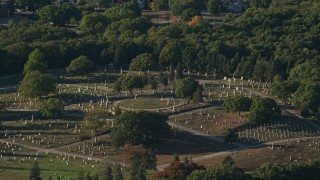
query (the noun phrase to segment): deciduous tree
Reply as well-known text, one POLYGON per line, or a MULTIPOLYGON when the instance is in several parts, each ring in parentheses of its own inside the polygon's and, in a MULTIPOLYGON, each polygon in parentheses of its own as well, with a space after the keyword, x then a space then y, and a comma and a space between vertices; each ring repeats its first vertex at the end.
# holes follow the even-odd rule
POLYGON ((191 99, 193 95, 197 90, 198 85, 199 86, 198 82, 191 78, 183 78, 185 79, 181 79, 177 80, 176 85, 175 93, 178 97, 182 98, 186 98, 191 99))
POLYGON ((30 53, 28 60, 24 66, 24 68, 23 73, 26 74, 29 72, 38 70, 39 72, 44 73, 47 71, 48 66, 46 61, 45 60, 45 55, 38 49, 37 49, 30 53))
POLYGON ((45 101, 43 108, 42 106, 41 112, 42 116, 50 118, 55 118, 61 115, 64 109, 64 107, 63 102, 59 99, 53 98, 49 98, 49 99, 45 101))
POLYGON ((263 123, 275 120, 279 118, 281 114, 281 110, 275 101, 276 100, 274 100, 270 98, 256 98, 253 102, 253 103, 250 109, 249 118, 249 123, 252 124, 256 124, 263 123))
POLYGON ((49 94, 55 92, 55 86, 53 82, 53 80, 50 76, 42 74, 38 71, 33 71, 28 73, 27 73, 21 82, 18 90, 20 94, 24 97, 28 97, 32 98, 44 96, 49 94))
POLYGON ((136 145, 140 144, 152 146, 162 138, 168 135, 170 131, 169 127, 167 123, 168 118, 165 114, 149 112, 141 111, 143 112, 127 112, 123 113, 118 117, 116 118, 115 122, 117 126, 112 133, 116 133, 121 132, 122 138, 127 143, 136 144, 136 145))
POLYGON ((94 63, 86 56, 79 56, 79 57, 71 61, 70 65, 66 68, 66 71, 71 74, 74 75, 82 75, 90 72, 93 68, 94 63))

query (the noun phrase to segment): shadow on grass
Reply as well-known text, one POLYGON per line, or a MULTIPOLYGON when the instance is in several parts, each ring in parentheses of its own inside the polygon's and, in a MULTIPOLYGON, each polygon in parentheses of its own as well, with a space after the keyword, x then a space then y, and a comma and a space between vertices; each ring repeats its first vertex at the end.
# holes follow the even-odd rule
POLYGON ((202 154, 216 152, 228 150, 233 148, 233 146, 212 140, 211 140, 207 138, 182 131, 177 131, 176 133, 169 138, 164 140, 158 145, 157 144, 156 148, 157 149, 156 154, 161 155, 186 154, 202 154))

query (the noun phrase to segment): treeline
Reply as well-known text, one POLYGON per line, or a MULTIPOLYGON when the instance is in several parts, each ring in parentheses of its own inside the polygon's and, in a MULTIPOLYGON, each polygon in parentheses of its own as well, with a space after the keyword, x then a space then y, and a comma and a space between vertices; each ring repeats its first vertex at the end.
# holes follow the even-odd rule
POLYGON ((300 163, 280 165, 281 164, 264 164, 250 173, 247 173, 235 165, 235 163, 231 157, 228 156, 223 160, 222 165, 214 168, 206 169, 202 166, 188 160, 188 158, 184 159, 181 163, 178 158, 162 171, 155 173, 153 179, 159 179, 163 180, 167 179, 184 180, 214 180, 232 179, 245 180, 257 180, 261 179, 266 180, 270 180, 279 179, 284 180, 307 179, 320 179, 320 172, 319 174, 320 167, 320 160, 313 161, 309 163, 300 163))
MULTIPOLYGON (((272 81, 274 77, 286 79, 291 69, 297 65, 312 60, 318 60, 319 52, 319 19, 317 13, 319 9, 318 2, 314 0, 302 1, 273 1, 269 7, 262 6, 249 8, 241 17, 233 14, 228 14, 222 23, 217 24, 213 27, 204 21, 200 21, 193 27, 184 22, 163 26, 156 26, 142 16, 137 4, 126 3, 107 8, 103 14, 94 12, 89 8, 75 8, 81 12, 81 21, 75 11, 61 26, 60 22, 53 25, 47 24, 54 21, 55 16, 51 14, 53 9, 46 6, 39 11, 40 20, 34 23, 21 21, 17 23, 11 23, 6 27, 1 28, 0 36, 1 40, 0 44, 2 61, 1 72, 3 74, 20 72, 29 54, 33 49, 38 48, 45 53, 50 68, 65 67, 74 59, 81 55, 87 56, 98 64, 107 64, 112 62, 119 65, 129 64, 138 54, 149 53, 156 59, 156 64, 174 69, 185 69, 199 71, 224 76, 233 74, 262 81, 272 81), (76 22, 78 17, 82 34, 78 34, 74 31, 60 27, 66 24, 72 20, 76 22)), ((192 9, 192 5, 185 5, 192 9)))

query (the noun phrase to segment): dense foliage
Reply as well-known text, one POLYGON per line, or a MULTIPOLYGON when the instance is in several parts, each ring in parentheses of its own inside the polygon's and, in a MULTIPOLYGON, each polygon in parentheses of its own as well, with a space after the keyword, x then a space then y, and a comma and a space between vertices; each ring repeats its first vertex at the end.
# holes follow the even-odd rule
POLYGON ((199 84, 198 82, 191 78, 183 78, 185 79, 181 79, 177 80, 176 85, 175 93, 177 96, 178 97, 183 98, 187 98, 192 99, 193 95, 197 95, 194 93, 197 91, 199 84))
POLYGON ((230 97, 226 98, 223 104, 223 107, 228 111, 238 112, 239 114, 244 111, 249 111, 252 103, 252 100, 249 98, 242 95, 237 95, 230 97))
POLYGON ((62 114, 63 110, 64 112, 64 107, 63 102, 59 99, 53 98, 49 98, 49 99, 45 101, 43 107, 41 108, 41 112, 42 116, 50 118, 55 118, 62 114))
POLYGON ((79 56, 79 57, 71 61, 70 65, 66 68, 66 71, 71 74, 74 75, 82 75, 90 72, 93 68, 93 63, 88 57, 84 56, 79 56))
MULTIPOLYGON (((47 1, 35 2, 41 21, 32 22, 30 21, 11 22, 5 27, 0 27, 0 50, 1 60, 0 73, 5 74, 21 72, 30 52, 37 48, 43 53, 49 69, 54 68, 65 68, 74 59, 82 55, 88 56, 96 65, 113 63, 118 67, 130 64, 133 59, 139 55, 146 53, 150 54, 154 59, 154 64, 171 70, 179 72, 183 69, 222 76, 232 76, 248 78, 258 81, 289 80, 294 80, 298 82, 297 86, 276 87, 273 92, 284 101, 292 100, 303 115, 316 117, 319 112, 319 107, 308 111, 309 107, 318 107, 317 103, 311 102, 309 97, 318 97, 313 94, 307 95, 305 89, 319 82, 319 59, 320 19, 318 15, 320 8, 318 0, 273 0, 253 0, 250 7, 240 16, 231 13, 226 15, 222 22, 211 26, 205 20, 191 26, 184 22, 161 26, 153 24, 147 19, 141 16, 141 11, 135 1, 120 1, 114 6, 106 9, 103 14, 98 14, 91 9, 84 6, 71 7, 69 3, 45 6, 47 1), (71 21, 77 22, 81 12, 80 31, 70 28, 54 27, 68 25, 71 21), (284 89, 290 89, 285 94, 284 89), (307 85, 310 81, 312 85, 307 85)), ((184 19, 190 19, 206 8, 203 1, 187 0, 157 0, 162 8, 168 6, 173 13, 180 16, 184 19)), ((211 12, 216 13, 221 3, 217 0, 210 0, 207 4, 211 12)))
POLYGON ((276 100, 274 100, 270 98, 256 98, 253 102, 251 108, 250 107, 249 119, 249 123, 251 124, 255 124, 266 123, 268 122, 277 120, 279 118, 281 114, 281 110, 275 101, 276 100))
POLYGON ((53 80, 50 76, 43 74, 42 74, 38 71, 33 71, 28 73, 27 73, 21 82, 21 83, 18 90, 20 94, 24 97, 29 98, 33 98, 45 96, 49 94, 49 93, 53 93, 55 90, 55 86, 53 82, 53 80))
POLYGON ((164 114, 143 111, 141 112, 127 112, 123 113, 118 117, 116 118, 115 122, 117 126, 112 132, 112 137, 113 145, 118 147, 123 145, 126 143, 139 145, 140 144, 148 146, 151 146, 158 142, 161 138, 166 137, 170 131, 169 125, 167 124, 168 116, 164 114))

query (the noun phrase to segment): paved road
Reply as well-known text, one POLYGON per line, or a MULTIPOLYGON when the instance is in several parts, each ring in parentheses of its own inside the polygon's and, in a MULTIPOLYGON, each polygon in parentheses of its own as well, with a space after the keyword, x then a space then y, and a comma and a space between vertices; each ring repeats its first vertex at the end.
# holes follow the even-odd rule
MULTIPOLYGON (((0 139, 0 142, 13 144, 19 146, 34 150, 40 152, 45 152, 55 154, 66 154, 72 156, 73 156, 84 159, 89 159, 99 161, 103 161, 103 159, 82 155, 71 153, 67 153, 59 150, 59 149, 63 149, 69 147, 76 146, 83 143, 84 141, 71 144, 63 146, 57 148, 49 149, 40 148, 15 142, 0 139)), ((192 134, 204 137, 219 142, 224 142, 224 139, 221 137, 213 135, 209 135, 199 131, 186 127, 180 125, 173 122, 169 122, 169 125, 181 130, 186 131, 192 134)), ((290 141, 294 141, 302 139, 307 139, 305 138, 293 138, 288 140, 288 139, 276 141, 249 146, 249 145, 236 144, 237 146, 237 150, 242 151, 240 150, 252 149, 270 145, 273 143, 278 143, 290 141)), ((226 150, 228 151, 224 151, 211 154, 199 157, 198 158, 194 158, 193 161, 199 161, 208 159, 223 155, 225 155, 229 154, 233 152, 233 150, 226 150)), ((211 106, 213 107, 199 108, 199 109, 168 116, 171 118, 182 115, 187 114, 208 110, 213 108, 217 108, 217 106, 211 106)), ((257 91, 253 90, 253 94, 258 96, 267 97, 269 97, 267 95, 257 91)), ((170 164, 163 164, 163 165, 156 166, 158 170, 162 170, 170 164)), ((300 118, 301 118, 295 111, 291 110, 285 110, 300 118)), ((320 129, 319 125, 316 124, 312 122, 308 121, 311 125, 320 129)), ((106 134, 99 137, 107 137, 110 135, 106 134)), ((95 140, 94 139, 94 138, 90 140, 89 141, 95 140)), ((248 89, 246 90, 250 90, 252 89, 248 89)), ((31 110, 29 111, 33 111, 35 110, 31 110)))
MULTIPOLYGON (((251 145, 236 144, 238 148, 236 149, 240 151, 242 150, 253 149, 271 145, 273 143, 281 143, 289 141, 295 141, 302 140, 310 138, 311 137, 305 137, 303 138, 295 138, 280 140, 254 145, 249 146, 251 145)), ((181 130, 189 132, 193 134, 201 136, 210 139, 220 142, 224 142, 224 139, 221 137, 209 135, 199 131, 179 125, 175 123, 171 122, 169 122, 170 125, 175 127, 181 130)), ((211 154, 199 157, 193 159, 194 162, 205 160, 220 156, 225 155, 231 154, 235 150, 226 150, 228 151, 224 151, 211 154)), ((306 120, 309 124, 316 128, 320 129, 319 125, 308 120, 299 115, 296 111, 288 109, 284 109, 286 111, 301 119, 302 119, 306 120)), ((171 118, 177 116, 183 115, 184 114, 188 114, 192 112, 202 111, 214 108, 217 108, 215 107, 209 107, 207 108, 199 109, 175 115, 170 116, 171 118)), ((254 90, 253 89, 252 93, 257 96, 264 97, 268 97, 268 95, 262 93, 254 90)), ((168 164, 159 165, 157 166, 157 170, 163 171, 165 167, 169 166, 169 162, 168 164)), ((244 88, 245 90, 250 91, 252 91, 250 90, 252 89, 244 88)), ((316 138, 320 138, 320 136, 316 136, 318 137, 313 137, 316 138)))

